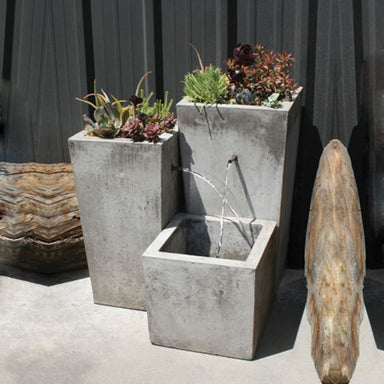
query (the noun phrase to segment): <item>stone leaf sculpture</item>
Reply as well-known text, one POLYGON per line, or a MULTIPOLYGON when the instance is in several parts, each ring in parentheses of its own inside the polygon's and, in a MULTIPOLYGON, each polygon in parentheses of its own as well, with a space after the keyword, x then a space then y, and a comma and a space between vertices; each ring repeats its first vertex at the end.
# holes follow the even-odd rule
POLYGON ((359 330, 363 315, 363 302, 362 291, 365 272, 365 250, 364 235, 358 193, 351 163, 347 150, 339 140, 332 140, 325 148, 321 157, 313 191, 306 238, 305 257, 305 272, 308 289, 307 311, 312 333, 312 357, 321 382, 325 384, 344 384, 350 382, 359 354, 359 330))

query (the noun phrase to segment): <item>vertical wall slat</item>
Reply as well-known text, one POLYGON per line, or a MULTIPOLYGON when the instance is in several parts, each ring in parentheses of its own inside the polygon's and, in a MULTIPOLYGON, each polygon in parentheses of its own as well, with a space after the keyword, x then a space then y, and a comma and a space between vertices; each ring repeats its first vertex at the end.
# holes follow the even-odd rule
POLYGON ((3 78, 3 65, 5 54, 5 48, 4 44, 5 40, 6 24, 7 0, 0 0, 0 160, 5 158, 5 144, 4 140, 5 120, 5 114, 7 109, 8 101, 8 85, 6 79, 3 78))
POLYGON ((357 108, 355 66, 354 32, 353 17, 353 1, 335 2, 331 0, 319 0, 318 7, 318 20, 316 64, 314 124, 318 127, 324 147, 332 138, 339 138, 344 144, 348 146, 353 128, 357 125, 357 108))
POLYGON ((4 53, 5 28, 6 24, 7 0, 0 0, 0 75, 2 80, 3 69, 4 53))
POLYGON ((68 161, 67 138, 82 127, 81 118, 83 108, 73 97, 86 93, 84 47, 82 25, 82 15, 81 4, 75 0, 33 0, 16 2, 16 12, 12 68, 6 139, 6 161, 23 162, 35 161, 45 163, 68 161))
POLYGON ((292 74, 297 82, 304 87, 306 93, 306 78, 307 56, 308 48, 307 44, 308 40, 308 20, 309 6, 308 1, 298 0, 294 0, 287 2, 280 0, 259 0, 255 1, 251 0, 238 0, 238 8, 237 12, 238 18, 238 42, 247 43, 251 45, 260 44, 265 45, 267 49, 271 49, 275 51, 286 51, 292 53, 295 58, 294 66, 292 70, 292 74))
POLYGON ((133 94, 142 75, 148 71, 153 71, 142 85, 146 93, 156 90, 155 84, 156 72, 154 50, 153 1, 145 0, 136 1, 114 0, 107 1, 99 0, 91 1, 92 13, 93 45, 94 49, 95 71, 98 86, 117 97, 128 99, 133 94))
POLYGON ((367 252, 376 256, 372 261, 378 265, 382 265, 383 261, 384 221, 384 184, 382 175, 384 174, 384 138, 383 134, 384 110, 384 30, 382 23, 384 12, 384 3, 379 0, 368 0, 361 3, 362 34, 363 56, 364 61, 361 104, 363 113, 361 126, 362 134, 355 141, 355 148, 361 151, 366 147, 365 158, 361 156, 354 161, 360 165, 360 171, 363 175, 360 189, 363 193, 362 200, 362 210, 366 233, 367 252))
POLYGON ((169 91, 171 97, 175 98, 176 103, 183 95, 183 86, 182 82, 186 73, 198 68, 198 61, 196 55, 188 43, 193 43, 199 51, 205 65, 212 64, 222 67, 227 54, 227 1, 220 1, 221 7, 217 7, 217 0, 162 0, 163 49, 164 71, 164 89, 169 91))

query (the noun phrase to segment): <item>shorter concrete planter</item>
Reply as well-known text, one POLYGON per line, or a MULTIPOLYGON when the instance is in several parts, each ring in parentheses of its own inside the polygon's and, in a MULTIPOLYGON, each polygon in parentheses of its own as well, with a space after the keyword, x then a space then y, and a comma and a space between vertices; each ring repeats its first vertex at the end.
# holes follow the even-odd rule
POLYGON ((136 143, 129 139, 118 138, 108 139, 86 136, 83 130, 69 139, 69 146, 83 230, 85 247, 95 303, 137 309, 145 309, 145 289, 141 255, 148 246, 177 211, 178 197, 178 173, 170 169, 178 162, 178 140, 177 133, 163 134, 157 144, 142 142, 136 143))
POLYGON ((251 249, 233 221, 225 220, 222 254, 221 258, 216 258, 216 247, 219 234, 220 219, 214 217, 185 214, 178 214, 146 250, 143 257, 150 339, 153 344, 244 359, 252 359, 260 336, 266 320, 273 294, 274 262, 273 254, 275 221, 257 220, 253 221, 244 219, 245 226, 252 229, 255 241, 251 249))

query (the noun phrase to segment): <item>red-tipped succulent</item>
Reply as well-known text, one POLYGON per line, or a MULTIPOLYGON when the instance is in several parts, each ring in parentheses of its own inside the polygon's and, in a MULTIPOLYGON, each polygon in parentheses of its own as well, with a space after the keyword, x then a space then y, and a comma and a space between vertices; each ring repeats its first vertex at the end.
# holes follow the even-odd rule
POLYGON ((231 96, 237 103, 255 104, 259 105, 269 98, 272 94, 279 94, 279 100, 286 96, 291 97, 291 93, 298 87, 290 76, 289 70, 294 60, 291 54, 285 52, 281 53, 274 53, 270 50, 266 50, 263 45, 258 45, 254 46, 254 50, 247 44, 238 44, 234 50, 232 58, 228 59, 226 63, 227 67, 228 89, 231 96))
POLYGON ((161 135, 162 131, 161 127, 159 123, 149 122, 145 127, 145 138, 150 142, 157 143, 155 142, 159 141, 159 136, 161 135))
POLYGON ((144 123, 137 118, 135 117, 131 117, 128 121, 121 129, 120 137, 129 138, 130 138, 134 141, 143 141, 145 140, 144 129, 144 123))

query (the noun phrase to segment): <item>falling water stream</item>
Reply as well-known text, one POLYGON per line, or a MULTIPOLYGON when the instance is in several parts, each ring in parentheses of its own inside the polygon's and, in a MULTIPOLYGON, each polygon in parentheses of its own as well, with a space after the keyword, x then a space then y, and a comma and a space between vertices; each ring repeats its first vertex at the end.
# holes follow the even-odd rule
POLYGON ((219 257, 222 245, 222 241, 223 237, 225 207, 227 206, 235 216, 238 224, 240 224, 238 228, 243 237, 247 242, 251 249, 254 243, 252 235, 250 240, 239 215, 227 199, 226 196, 228 188, 229 172, 232 163, 237 160, 237 156, 234 155, 228 160, 226 168, 224 187, 224 191, 222 194, 219 190, 209 179, 199 173, 192 170, 188 168, 177 167, 173 166, 171 170, 176 170, 193 175, 207 183, 216 193, 220 197, 222 201, 222 206, 220 220, 220 226, 218 246, 217 248, 216 257, 219 257))
POLYGON ((226 198, 226 194, 228 189, 229 171, 233 161, 231 161, 231 160, 227 162, 226 170, 225 174, 224 189, 222 201, 221 213, 220 220, 220 228, 218 244, 217 248, 216 257, 217 259, 220 255, 220 251, 221 251, 223 236, 224 230, 224 220, 225 208, 227 199, 226 198))

